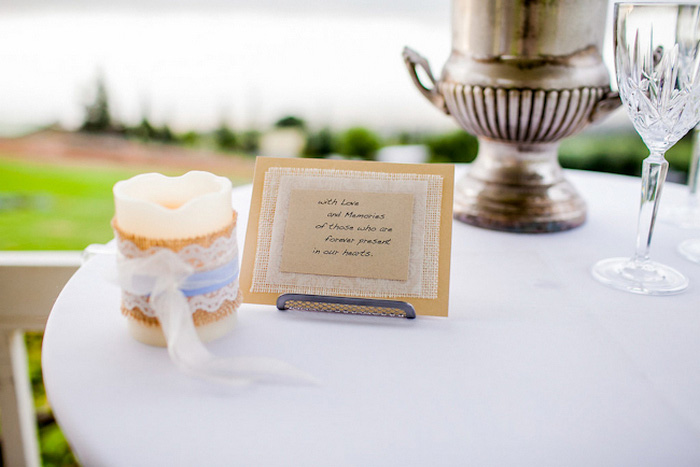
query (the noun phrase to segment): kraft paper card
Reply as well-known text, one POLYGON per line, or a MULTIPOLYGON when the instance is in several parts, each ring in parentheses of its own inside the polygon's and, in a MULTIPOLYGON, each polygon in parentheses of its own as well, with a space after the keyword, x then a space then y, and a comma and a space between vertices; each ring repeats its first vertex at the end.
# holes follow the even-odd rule
POLYGON ((349 161, 258 157, 241 271, 241 287, 245 301, 251 303, 275 304, 280 294, 290 293, 399 300, 411 303, 419 315, 447 316, 448 304, 454 170, 450 164, 401 164, 349 161))

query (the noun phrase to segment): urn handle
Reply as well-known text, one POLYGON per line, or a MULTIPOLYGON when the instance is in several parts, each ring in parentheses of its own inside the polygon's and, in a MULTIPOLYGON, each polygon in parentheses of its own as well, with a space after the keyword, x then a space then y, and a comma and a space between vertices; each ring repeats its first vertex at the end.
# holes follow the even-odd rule
POLYGON ((433 75, 428 61, 418 53, 408 47, 404 47, 402 55, 407 68, 414 84, 418 89, 428 100, 445 114, 450 114, 446 106, 444 97, 439 93, 437 83, 433 75), (427 75, 432 84, 432 88, 426 87, 421 81, 417 73, 417 67, 421 67, 427 75))
POLYGON ((619 93, 616 91, 608 90, 599 102, 597 102, 594 107, 590 117, 590 121, 594 122, 599 120, 618 108, 621 104, 619 93))

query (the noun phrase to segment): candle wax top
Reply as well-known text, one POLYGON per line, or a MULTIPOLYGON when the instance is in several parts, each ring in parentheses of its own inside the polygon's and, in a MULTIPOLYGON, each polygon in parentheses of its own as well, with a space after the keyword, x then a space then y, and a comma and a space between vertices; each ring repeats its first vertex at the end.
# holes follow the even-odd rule
POLYGON ((179 177, 169 177, 156 173, 142 174, 115 184, 114 191, 116 224, 125 232, 150 238, 175 239, 205 235, 223 228, 231 222, 233 213, 231 197, 232 186, 230 180, 207 172, 191 171, 179 177))

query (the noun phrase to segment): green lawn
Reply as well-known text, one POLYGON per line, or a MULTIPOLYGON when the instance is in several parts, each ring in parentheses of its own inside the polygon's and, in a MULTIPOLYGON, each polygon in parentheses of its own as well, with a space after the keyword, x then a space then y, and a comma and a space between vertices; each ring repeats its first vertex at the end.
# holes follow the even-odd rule
POLYGON ((81 250, 91 243, 104 243, 112 238, 110 222, 114 212, 111 187, 118 181, 140 173, 136 170, 95 168, 80 168, 49 165, 3 158, 0 154, 0 250, 81 250))

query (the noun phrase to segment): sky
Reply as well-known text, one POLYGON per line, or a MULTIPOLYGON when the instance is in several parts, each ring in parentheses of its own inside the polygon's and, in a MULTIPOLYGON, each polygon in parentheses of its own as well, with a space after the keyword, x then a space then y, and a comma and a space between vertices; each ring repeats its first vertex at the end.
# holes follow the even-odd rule
POLYGON ((434 59, 438 72, 450 53, 449 3, 413 0, 386 2, 259 0, 207 0, 196 2, 156 0, 140 1, 28 1, 4 0, 0 11, 0 129, 58 122, 70 128, 80 124, 85 104, 91 100, 98 75, 104 77, 115 117, 133 124, 145 114, 157 124, 166 123, 179 130, 212 128, 224 120, 235 126, 264 128, 286 114, 298 115, 316 126, 348 127, 354 125, 410 129, 455 127, 415 90, 400 55, 404 45, 410 45, 434 59))
POLYGON ((302 117, 314 127, 348 128, 359 124, 386 131, 432 131, 458 128, 453 121, 436 110, 414 87, 400 55, 404 46, 409 45, 430 60, 434 73, 438 76, 450 53, 450 0, 2 0, 0 8, 0 132, 57 122, 72 129, 81 123, 85 105, 91 101, 98 76, 102 77, 107 85, 113 116, 127 123, 137 123, 144 115, 157 124, 167 124, 179 131, 212 129, 224 121, 235 127, 264 129, 286 114, 302 117))

